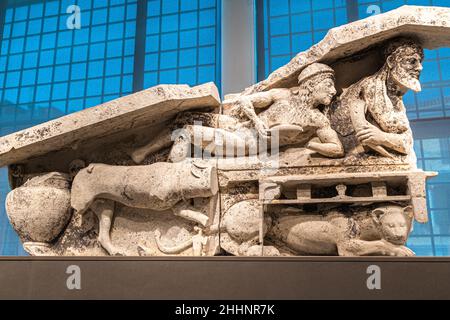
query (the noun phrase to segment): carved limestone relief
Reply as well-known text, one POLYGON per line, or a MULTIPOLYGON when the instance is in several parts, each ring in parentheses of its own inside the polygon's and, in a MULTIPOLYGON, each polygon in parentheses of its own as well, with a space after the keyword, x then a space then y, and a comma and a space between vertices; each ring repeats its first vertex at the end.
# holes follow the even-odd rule
POLYGON ((388 43, 384 50, 385 63, 381 69, 373 75, 365 78, 345 89, 340 99, 341 104, 337 108, 336 112, 344 113, 342 118, 349 117, 348 126, 343 128, 341 134, 346 135, 354 133, 363 152, 367 150, 372 150, 385 157, 392 157, 391 152, 408 155, 411 151, 413 139, 411 130, 402 99, 407 90, 413 90, 417 92, 421 90, 419 79, 424 56, 422 47, 415 40, 404 38, 399 38, 388 43))
POLYGON ((222 103, 214 83, 192 87, 181 85, 161 85, 0 138, 0 165, 8 165, 11 190, 6 202, 7 215, 30 255, 79 256, 123 255, 128 256, 212 256, 216 255, 259 256, 337 255, 344 256, 380 255, 389 256, 411 256, 415 253, 405 246, 414 223, 427 223, 426 180, 438 173, 418 170, 412 145, 413 136, 402 97, 410 90, 420 92, 419 78, 424 57, 423 50, 450 46, 450 9, 433 7, 406 7, 332 29, 322 41, 301 53, 266 79, 236 94, 227 95, 222 103))

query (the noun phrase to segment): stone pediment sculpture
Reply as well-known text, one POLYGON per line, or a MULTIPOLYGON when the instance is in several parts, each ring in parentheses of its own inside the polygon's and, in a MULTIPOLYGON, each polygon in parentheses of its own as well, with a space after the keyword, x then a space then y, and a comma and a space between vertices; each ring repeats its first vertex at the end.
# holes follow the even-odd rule
POLYGON ((228 254, 239 256, 364 255, 410 256, 415 254, 405 246, 414 222, 427 223, 426 179, 437 174, 417 169, 411 130, 402 97, 410 90, 419 92, 424 49, 450 46, 449 8, 404 6, 399 9, 332 29, 323 40, 275 71, 265 80, 237 94, 228 95, 221 101, 216 87, 211 83, 191 88, 184 85, 161 85, 0 138, 0 165, 8 165, 11 190, 6 201, 7 213, 25 248, 32 255, 210 256, 228 254))

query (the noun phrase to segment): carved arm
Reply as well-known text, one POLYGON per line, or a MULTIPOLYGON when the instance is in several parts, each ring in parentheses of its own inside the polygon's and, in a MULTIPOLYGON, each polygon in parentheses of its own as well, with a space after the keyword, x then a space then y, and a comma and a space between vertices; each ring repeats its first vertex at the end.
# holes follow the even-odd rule
POLYGON ((356 98, 349 109, 350 117, 353 125, 355 129, 356 135, 359 141, 364 145, 370 148, 384 156, 392 158, 391 154, 382 147, 384 146, 390 148, 399 152, 403 149, 397 144, 394 145, 393 140, 389 140, 391 134, 384 132, 368 122, 365 115, 366 113, 366 104, 364 100, 356 98))
POLYGON ((254 125, 256 129, 257 129, 261 136, 265 137, 268 135, 267 131, 268 129, 265 123, 258 117, 256 113, 255 108, 265 108, 271 105, 274 101, 274 94, 270 91, 257 93, 252 95, 239 97, 237 100, 224 101, 223 105, 232 104, 236 104, 244 114, 254 125))
POLYGON ((342 145, 336 132, 330 127, 326 126, 317 130, 316 133, 317 137, 320 139, 321 143, 316 142, 313 140, 308 143, 307 147, 312 150, 317 152, 325 156, 335 158, 341 157, 345 154, 343 145, 342 145))

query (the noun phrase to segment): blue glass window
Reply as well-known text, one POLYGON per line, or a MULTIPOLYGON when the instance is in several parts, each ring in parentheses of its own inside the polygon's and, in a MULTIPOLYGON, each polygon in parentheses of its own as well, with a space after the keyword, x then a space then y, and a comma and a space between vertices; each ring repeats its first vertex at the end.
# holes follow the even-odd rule
POLYGON ((175 83, 186 83, 190 85, 195 85, 213 80, 220 89, 220 45, 219 41, 220 25, 220 0, 188 0, 147 0, 147 29, 145 63, 144 87, 150 87, 160 83, 170 84, 175 83))
MULTIPOLYGON (((6 6, 5 22, 0 21, 2 40, 0 55, 0 136, 70 113, 91 107, 120 96, 132 93, 134 50, 137 0, 84 1, 47 0, 40 3, 36 1, 18 1, 9 0, 6 6), (68 29, 66 23, 69 16, 66 12, 66 7, 73 4, 78 4, 81 10, 81 29, 68 29), (125 51, 124 42, 129 44, 125 51)), ((0 211, 0 254, 11 255, 24 254, 16 235, 9 225, 2 204, 0 211)), ((5 178, 0 184, 0 201, 4 204, 4 198, 9 190, 5 178)), ((6 169, 0 168, 0 176, 5 175, 6 169)))
POLYGON ((259 49, 264 51, 264 59, 258 60, 259 67, 264 71, 259 73, 261 79, 266 77, 274 70, 288 62, 298 53, 305 50, 322 39, 326 32, 331 28, 348 22, 347 15, 346 1, 336 0, 323 0, 319 1, 307 0, 263 0, 258 8, 261 12, 258 13, 262 19, 264 28, 257 31, 263 33, 264 43, 259 43, 259 49))

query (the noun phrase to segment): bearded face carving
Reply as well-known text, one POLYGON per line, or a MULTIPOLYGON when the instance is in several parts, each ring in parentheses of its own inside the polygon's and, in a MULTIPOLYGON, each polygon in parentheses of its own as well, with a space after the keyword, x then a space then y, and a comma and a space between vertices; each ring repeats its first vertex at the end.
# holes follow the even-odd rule
POLYGON ((406 42, 400 45, 398 42, 395 42, 389 46, 386 51, 387 57, 387 63, 390 70, 392 79, 398 86, 403 87, 404 91, 409 89, 417 92, 421 92, 421 85, 419 79, 421 72, 423 68, 422 63, 424 56, 423 49, 413 42, 406 42))

